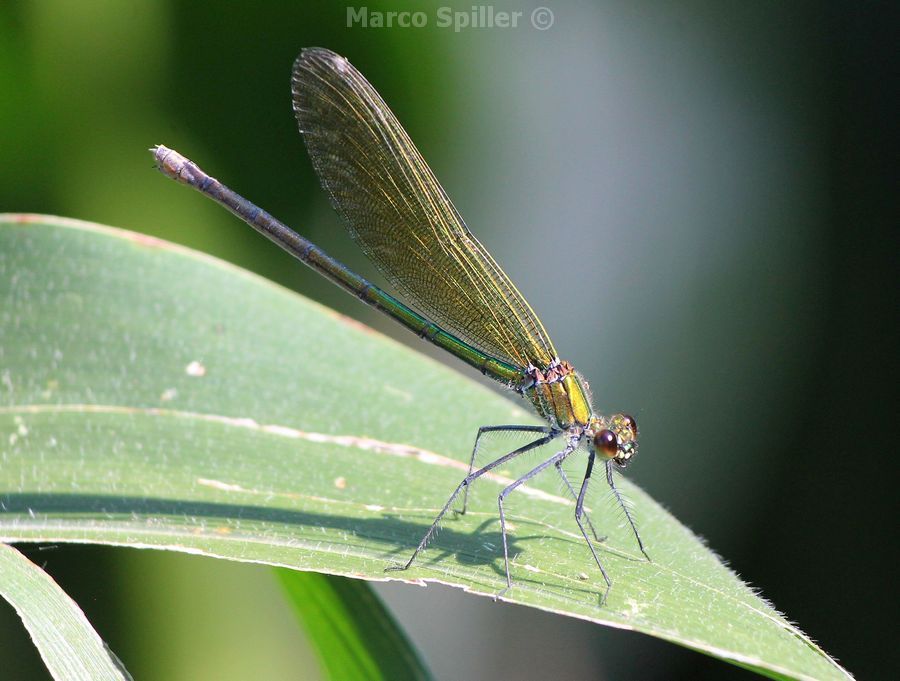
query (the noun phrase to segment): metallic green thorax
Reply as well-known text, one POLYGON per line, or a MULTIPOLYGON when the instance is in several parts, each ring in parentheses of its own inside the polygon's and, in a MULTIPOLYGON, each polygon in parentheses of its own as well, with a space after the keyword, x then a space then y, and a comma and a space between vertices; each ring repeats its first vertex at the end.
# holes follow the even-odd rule
POLYGON ((578 426, 587 426, 591 420, 592 412, 588 392, 583 380, 568 362, 556 359, 545 369, 531 366, 525 371, 529 380, 522 392, 531 402, 538 414, 561 429, 567 429, 578 426))

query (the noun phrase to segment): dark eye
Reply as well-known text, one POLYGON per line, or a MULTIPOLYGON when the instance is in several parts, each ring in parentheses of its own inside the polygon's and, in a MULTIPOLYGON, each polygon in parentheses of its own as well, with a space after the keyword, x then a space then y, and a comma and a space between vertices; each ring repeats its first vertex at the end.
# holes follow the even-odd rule
POLYGON ((596 450, 600 453, 609 458, 615 458, 618 452, 618 441, 617 437, 613 431, 606 429, 602 429, 594 438, 594 445, 596 450))
POLYGON ((636 421, 632 416, 628 415, 623 415, 632 431, 634 437, 637 438, 638 431, 636 421))

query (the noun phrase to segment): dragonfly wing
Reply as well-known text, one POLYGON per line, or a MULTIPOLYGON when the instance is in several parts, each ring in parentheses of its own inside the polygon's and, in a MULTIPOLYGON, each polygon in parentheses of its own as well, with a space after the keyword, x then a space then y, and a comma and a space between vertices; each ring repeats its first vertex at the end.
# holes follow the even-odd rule
POLYGON ((472 235, 413 142, 376 90, 345 58, 322 48, 305 49, 294 64, 292 86, 294 111, 317 174, 336 211, 343 217, 353 238, 387 278, 418 311, 483 352, 514 365, 545 367, 557 356, 546 330, 520 293, 481 243, 472 235))

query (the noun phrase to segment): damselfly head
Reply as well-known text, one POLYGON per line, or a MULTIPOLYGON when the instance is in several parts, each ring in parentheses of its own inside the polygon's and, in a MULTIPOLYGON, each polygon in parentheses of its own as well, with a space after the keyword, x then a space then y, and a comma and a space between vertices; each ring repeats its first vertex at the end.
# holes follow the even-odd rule
POLYGON ((592 421, 589 427, 589 433, 592 445, 596 453, 602 457, 612 460, 617 466, 624 468, 637 452, 637 427, 635 419, 629 415, 623 414, 617 414, 611 417, 600 417, 592 421))

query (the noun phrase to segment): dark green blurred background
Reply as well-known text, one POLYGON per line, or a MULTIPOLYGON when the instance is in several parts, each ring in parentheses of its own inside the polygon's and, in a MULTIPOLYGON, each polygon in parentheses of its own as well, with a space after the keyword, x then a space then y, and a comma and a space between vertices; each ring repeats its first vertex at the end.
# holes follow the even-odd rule
MULTIPOLYGON (((747 1, 496 2, 496 9, 525 12, 520 28, 452 30, 434 27, 434 3, 370 2, 371 10, 426 10, 432 26, 420 30, 347 27, 346 5, 332 2, 4 2, 0 17, 0 210, 59 214, 150 233, 235 261, 427 351, 423 345, 294 262, 219 208, 154 172, 148 146, 168 144, 367 275, 373 272, 338 224, 312 172, 291 114, 288 72, 300 47, 321 45, 345 55, 374 83, 406 126, 476 234, 485 242, 538 311, 562 353, 591 380, 597 408, 633 411, 641 426, 642 450, 629 475, 699 534, 740 574, 860 678, 897 678, 894 573, 887 547, 896 543, 888 427, 895 417, 890 328, 897 240, 885 200, 893 158, 883 144, 894 117, 884 96, 897 23, 887 4, 747 1), (539 3, 553 10, 554 26, 538 32, 527 19, 539 3)), ((267 569, 154 552, 61 546, 45 550, 23 547, 72 594, 137 679, 171 679, 317 678, 315 664, 267 569)), ((595 678, 604 679, 749 678, 750 674, 653 639, 469 597, 448 588, 378 587, 441 678, 595 678)), ((11 679, 46 678, 16 616, 5 603, 0 608, 0 669, 11 679)))

